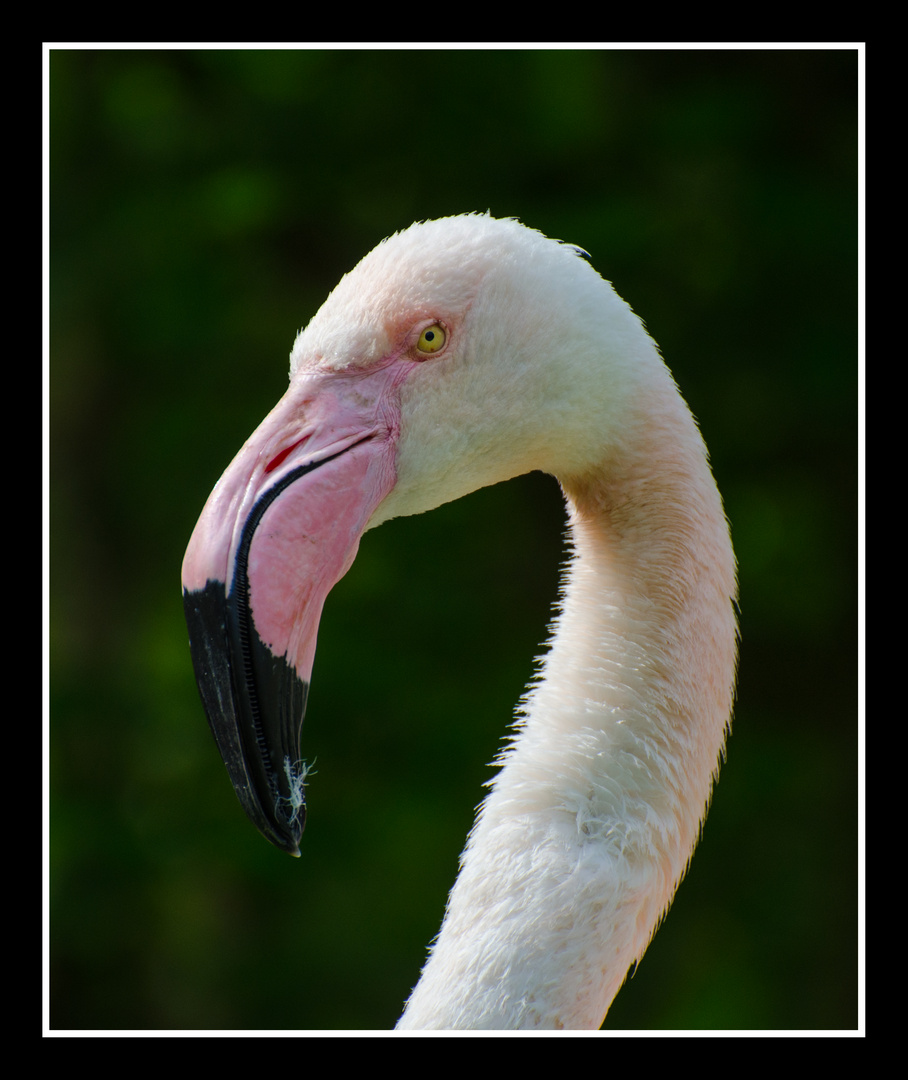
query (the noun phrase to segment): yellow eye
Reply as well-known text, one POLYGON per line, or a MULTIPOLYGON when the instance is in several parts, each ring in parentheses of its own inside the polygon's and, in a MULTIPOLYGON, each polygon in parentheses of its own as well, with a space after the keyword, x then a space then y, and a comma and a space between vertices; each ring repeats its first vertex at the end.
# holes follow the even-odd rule
POLYGON ((419 352, 427 354, 432 354, 437 352, 445 345, 446 339, 446 332, 440 324, 436 323, 425 328, 422 332, 418 340, 416 347, 419 352))

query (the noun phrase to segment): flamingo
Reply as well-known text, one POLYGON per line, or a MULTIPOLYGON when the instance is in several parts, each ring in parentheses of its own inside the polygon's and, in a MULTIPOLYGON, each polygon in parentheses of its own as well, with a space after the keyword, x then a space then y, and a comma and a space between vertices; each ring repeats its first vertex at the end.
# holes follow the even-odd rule
POLYGON ((697 425, 644 325, 581 251, 511 220, 472 213, 416 224, 382 242, 341 280, 292 347, 289 389, 230 464, 205 505, 184 557, 182 583, 194 667, 207 717, 240 801, 257 828, 277 847, 296 855, 305 820, 307 769, 298 746, 325 596, 351 565, 363 533, 396 516, 421 513, 479 488, 535 469, 554 474, 565 493, 571 548, 557 622, 467 842, 440 932, 397 1027, 401 1029, 598 1029, 629 968, 643 955, 691 859, 723 757, 733 700, 737 650, 736 565, 723 507, 697 425))

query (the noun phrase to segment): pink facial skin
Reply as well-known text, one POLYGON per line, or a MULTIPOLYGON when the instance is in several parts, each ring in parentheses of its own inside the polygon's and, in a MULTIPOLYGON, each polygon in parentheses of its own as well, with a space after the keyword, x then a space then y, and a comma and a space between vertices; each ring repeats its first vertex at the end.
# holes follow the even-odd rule
POLYGON ((249 607, 258 637, 276 657, 284 657, 306 684, 311 676, 319 617, 328 592, 352 565, 361 535, 373 513, 396 483, 395 456, 400 424, 400 385, 416 364, 399 356, 365 370, 309 370, 298 372, 286 394, 248 440, 215 487, 192 534, 183 562, 182 579, 186 593, 203 589, 209 581, 223 582, 227 596, 232 592, 238 551, 246 533, 249 607), (260 499, 305 466, 315 466, 291 481, 261 513, 260 499), (260 516, 249 541, 250 516, 260 516))

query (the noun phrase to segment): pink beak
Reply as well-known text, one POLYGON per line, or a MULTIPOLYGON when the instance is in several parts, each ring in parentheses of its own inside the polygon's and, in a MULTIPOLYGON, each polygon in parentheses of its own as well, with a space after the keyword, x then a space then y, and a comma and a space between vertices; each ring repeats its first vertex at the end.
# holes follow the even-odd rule
POLYGON ((213 490, 191 537, 182 566, 183 595, 195 673, 208 720, 240 802, 255 825, 274 844, 296 856, 305 821, 304 768, 300 760, 300 737, 315 651, 319 618, 328 592, 353 564, 360 538, 374 512, 396 483, 395 458, 400 419, 399 386, 415 364, 398 358, 367 370, 305 371, 295 377, 289 390, 244 446, 213 490))

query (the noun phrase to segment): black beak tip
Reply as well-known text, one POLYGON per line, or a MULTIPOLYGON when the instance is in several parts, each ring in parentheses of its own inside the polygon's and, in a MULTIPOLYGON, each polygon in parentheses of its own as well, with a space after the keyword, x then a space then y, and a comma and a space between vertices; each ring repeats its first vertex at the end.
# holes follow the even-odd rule
MULTIPOLYGON (((260 795, 260 790, 249 776, 244 766, 237 774, 224 759, 239 801, 247 816, 264 838, 280 850, 294 857, 300 857, 299 847, 305 824, 306 813, 304 805, 298 805, 289 815, 284 808, 282 798, 278 804, 270 797, 270 791, 260 795)), ((220 746, 222 741, 216 737, 220 746)))
POLYGON ((276 847, 293 857, 298 858, 300 854, 299 844, 302 836, 302 825, 299 828, 288 826, 282 829, 271 829, 263 834, 276 847))
POLYGON ((236 611, 222 582, 210 580, 202 590, 184 590, 184 607, 189 630, 190 647, 198 685, 209 724, 236 793, 249 819, 271 844, 297 858, 306 819, 305 792, 306 766, 298 760, 300 731, 308 688, 283 658, 275 658, 259 640, 250 619, 245 642, 239 644, 236 629, 236 611), (254 657, 251 664, 239 661, 243 655, 254 657))

